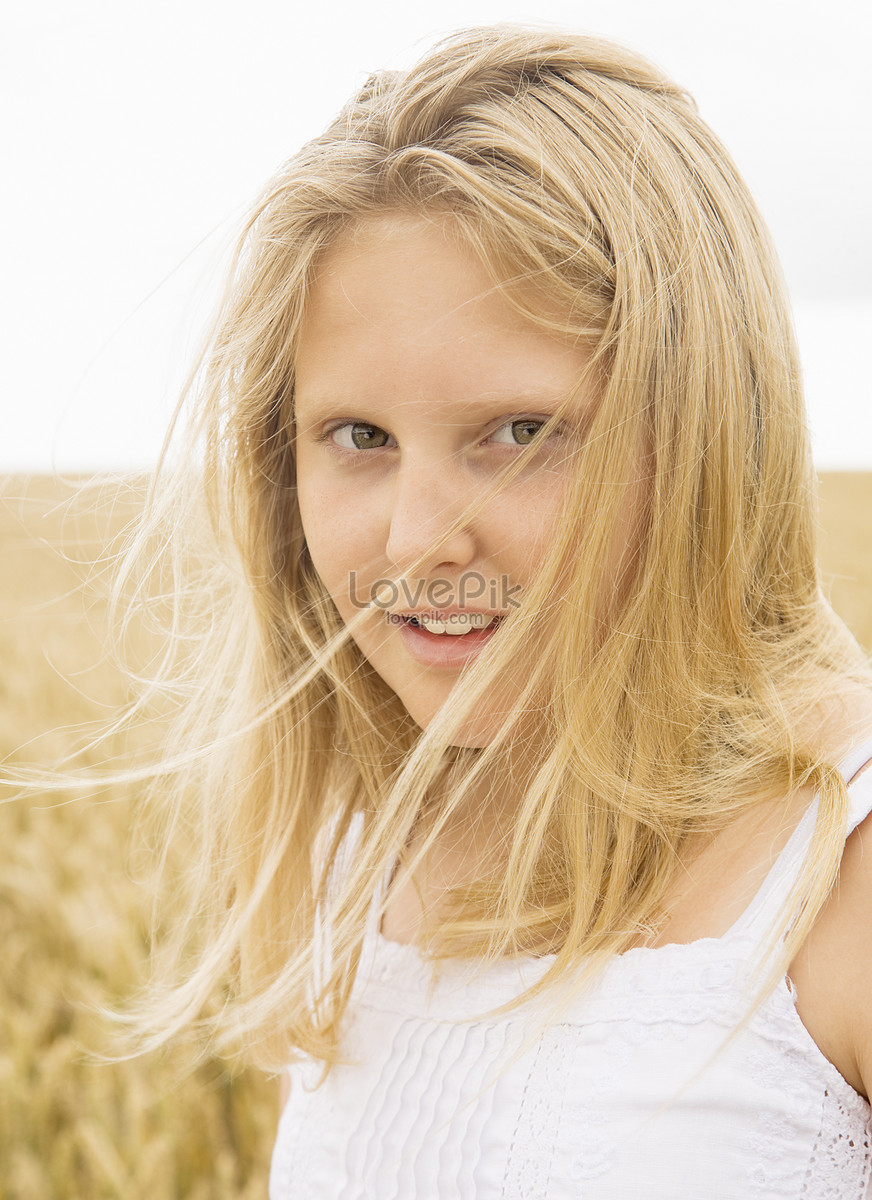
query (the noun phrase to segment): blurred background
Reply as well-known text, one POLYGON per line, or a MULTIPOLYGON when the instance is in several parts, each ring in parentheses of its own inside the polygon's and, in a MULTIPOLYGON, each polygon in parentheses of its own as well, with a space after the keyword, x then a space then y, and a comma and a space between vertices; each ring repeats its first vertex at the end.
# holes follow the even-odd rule
POLYGON ((325 125, 372 69, 408 65, 441 34, 463 25, 503 20, 550 23, 613 37, 646 54, 688 88, 744 173, 774 234, 792 294, 803 355, 818 465, 824 470, 872 467, 872 378, 865 361, 872 315, 872 247, 867 210, 872 174, 872 141, 868 133, 872 78, 868 68, 872 7, 857 0, 736 0, 727 7, 686 0, 521 0, 443 0, 436 6, 399 2, 303 4, 298 0, 194 0, 115 3, 110 0, 14 0, 5 7, 0 76, 5 120, 3 359, 0 471, 139 469, 153 461, 184 372, 215 298, 233 237, 259 187, 286 157, 325 125))
MULTIPOLYGON (((444 0, 437 6, 373 0, 368 4, 209 0, 80 0, 9 0, 0 50, 4 162, 0 409, 0 754, 10 762, 54 762, 77 747, 130 693, 107 648, 110 548, 141 502, 141 474, 154 462, 188 364, 217 297, 231 246, 252 199, 279 164, 325 125, 372 69, 407 66, 443 34, 461 26, 507 20, 552 24, 615 38, 650 57, 688 88, 746 176, 778 245, 793 300, 821 481, 824 579, 835 606, 867 648, 872 648, 872 380, 867 360, 872 320, 872 249, 867 208, 872 174, 869 55, 872 8, 856 1, 736 0, 726 7, 679 0, 526 1, 444 0), (63 483, 95 471, 102 483, 84 494, 63 483)), ((0 1199, 237 1200, 264 1196, 277 1107, 276 1083, 207 1055, 193 1071, 186 1048, 105 1066, 109 1026, 98 1013, 131 993, 147 972, 149 882, 140 817, 141 790, 130 784, 72 800, 44 794, 0 806, 0 1199)), ((143 728, 110 745, 123 758, 156 734, 143 728)))

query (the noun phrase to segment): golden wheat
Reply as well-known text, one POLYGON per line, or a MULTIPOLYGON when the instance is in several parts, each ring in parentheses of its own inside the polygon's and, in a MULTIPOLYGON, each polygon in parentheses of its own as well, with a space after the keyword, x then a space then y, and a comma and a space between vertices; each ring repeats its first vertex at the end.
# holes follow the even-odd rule
MULTIPOLYGON (((184 1048, 107 1065, 94 1055, 109 1048, 110 1028, 96 1013, 128 997, 143 980, 149 952, 145 933, 149 893, 137 871, 130 840, 138 799, 135 788, 116 788, 107 793, 71 799, 36 794, 0 805, 0 934, 3 950, 0 1008, 0 1194, 3 1200, 234 1200, 264 1197, 277 1107, 277 1086, 254 1072, 230 1072, 228 1065, 210 1057, 192 1071, 184 1048)), ((126 696, 126 684, 106 654, 105 583, 93 572, 109 536, 136 510, 136 490, 119 486, 94 503, 92 494, 70 506, 72 491, 53 481, 6 481, 0 515, 3 574, 0 588, 0 752, 10 760, 53 763, 81 745, 91 723, 100 724, 126 696)))

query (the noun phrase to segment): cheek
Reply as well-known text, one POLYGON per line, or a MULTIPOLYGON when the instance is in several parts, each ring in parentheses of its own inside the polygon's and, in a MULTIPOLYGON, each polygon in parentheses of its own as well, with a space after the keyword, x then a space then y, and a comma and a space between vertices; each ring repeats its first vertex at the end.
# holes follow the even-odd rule
POLYGON ((342 506, 336 503, 335 495, 317 477, 309 473, 303 460, 298 467, 297 495, 302 529, 312 562, 325 585, 332 592, 332 580, 343 557, 342 536, 347 533, 346 523, 342 506))
POLYGON ((368 592, 370 585, 382 572, 384 546, 379 544, 377 515, 370 511, 358 491, 325 486, 301 471, 298 477, 298 498, 302 528, 312 562, 322 582, 345 620, 352 616, 358 606, 354 602, 354 597, 368 592))
POLYGON ((526 576, 536 573, 542 566, 554 541, 563 517, 565 481, 558 477, 525 489, 501 504, 495 523, 499 530, 499 549, 506 559, 514 564, 519 574, 526 576))

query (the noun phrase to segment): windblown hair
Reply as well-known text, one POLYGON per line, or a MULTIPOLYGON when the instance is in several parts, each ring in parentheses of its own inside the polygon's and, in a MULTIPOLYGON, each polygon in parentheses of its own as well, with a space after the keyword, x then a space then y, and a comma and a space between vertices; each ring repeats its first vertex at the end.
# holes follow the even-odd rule
POLYGON ((868 674, 862 654, 821 596, 816 565, 814 484, 795 346, 778 267, 765 228, 737 170, 684 91, 635 53, 593 38, 501 26, 462 31, 434 48, 411 70, 374 75, 328 130, 289 161, 269 184, 243 232, 222 309, 190 389, 186 449, 163 464, 144 536, 168 537, 169 587, 177 604, 163 674, 181 705, 161 787, 171 793, 174 829, 190 841, 187 907, 157 967, 165 986, 149 1000, 149 1018, 162 1037, 199 1018, 262 1064, 277 1067, 299 1052, 333 1063, 373 898, 434 795, 433 837, 477 780, 499 778, 521 749, 530 766, 499 872, 455 894, 451 917, 431 929, 431 953, 489 960, 514 952, 552 955, 540 988, 590 975, 650 929, 690 836, 719 829, 751 804, 814 783, 822 799, 809 863, 793 898, 799 908, 775 970, 784 970, 831 888, 843 846, 847 793, 812 720, 817 705, 868 674), (419 729, 352 640, 308 558, 295 491, 293 362, 308 293, 323 253, 369 218, 399 211, 448 219, 509 299, 533 321, 588 348, 599 394, 548 561, 428 730, 419 729), (595 564, 606 561, 626 489, 636 486, 640 461, 646 463, 644 531, 629 579, 617 581, 605 621, 595 564), (456 734, 503 671, 523 679, 521 696, 486 749, 464 750, 456 734), (218 1016, 201 1016, 221 984, 228 987, 218 1016), (330 930, 330 954, 317 950, 322 929, 330 930))

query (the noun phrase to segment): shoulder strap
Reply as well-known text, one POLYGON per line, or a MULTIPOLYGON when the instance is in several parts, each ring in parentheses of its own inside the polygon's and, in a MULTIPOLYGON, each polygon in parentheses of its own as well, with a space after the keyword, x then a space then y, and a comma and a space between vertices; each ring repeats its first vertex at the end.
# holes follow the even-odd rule
MULTIPOLYGON (((817 817, 819 802, 816 796, 773 865, 752 901, 725 936, 761 937, 772 928, 783 908, 805 861, 812 838, 817 817)), ((861 770, 872 758, 872 738, 868 738, 852 750, 839 765, 839 770, 848 785, 849 811, 844 840, 872 810, 872 767, 865 771, 861 770)))

